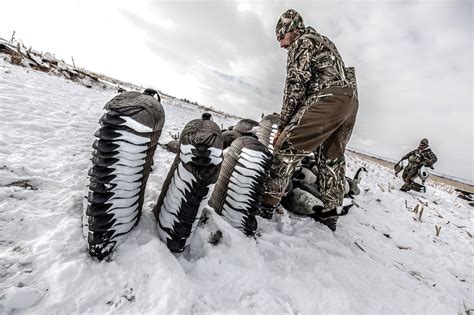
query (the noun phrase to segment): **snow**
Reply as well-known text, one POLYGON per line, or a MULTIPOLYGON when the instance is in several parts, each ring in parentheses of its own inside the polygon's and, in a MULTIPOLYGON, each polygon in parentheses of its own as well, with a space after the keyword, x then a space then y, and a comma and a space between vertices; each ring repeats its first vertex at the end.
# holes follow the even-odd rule
MULTIPOLYGON (((270 221, 258 218, 260 236, 254 239, 231 227, 223 218, 208 210, 209 220, 204 226, 198 226, 189 251, 174 256, 159 239, 152 210, 175 155, 157 148, 154 170, 148 182, 142 218, 125 242, 116 249, 111 261, 98 262, 88 256, 81 229, 81 217, 94 132, 103 107, 116 94, 110 90, 87 88, 61 78, 10 65, 0 58, 0 313, 48 314, 53 313, 291 313, 459 313, 474 308, 473 241, 472 209, 453 192, 453 188, 428 181, 426 194, 404 193, 398 190, 402 183, 388 168, 348 154, 347 172, 352 176, 359 166, 365 166, 369 172, 360 185, 362 192, 348 216, 340 218, 336 233, 311 219, 287 213, 277 214, 270 221), (218 245, 211 245, 208 240, 219 229, 223 236, 218 245), (412 209, 424 203, 421 219, 412 209), (436 225, 442 228, 436 237, 436 225)), ((191 119, 199 118, 202 113, 197 107, 169 97, 162 97, 167 119, 160 143, 165 143, 191 119)), ((215 122, 225 127, 236 122, 214 114, 215 122)))
POLYGON ((32 306, 43 296, 43 292, 38 289, 26 287, 11 287, 6 289, 4 293, 4 300, 3 302, 6 307, 14 309, 27 308, 32 306))

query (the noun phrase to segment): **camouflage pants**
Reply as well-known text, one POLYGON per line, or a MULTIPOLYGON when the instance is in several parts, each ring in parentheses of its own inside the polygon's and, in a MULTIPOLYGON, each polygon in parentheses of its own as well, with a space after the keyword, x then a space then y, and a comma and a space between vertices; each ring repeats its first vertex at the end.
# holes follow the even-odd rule
POLYGON ((332 209, 342 204, 344 194, 345 176, 345 164, 344 153, 355 123, 358 107, 358 101, 351 88, 330 88, 320 92, 319 97, 315 98, 297 114, 290 125, 283 130, 275 146, 275 156, 270 173, 265 184, 265 192, 262 203, 269 207, 277 205, 280 201, 297 164, 303 157, 312 152, 318 150, 318 167, 319 171, 318 182, 324 204, 326 209, 332 209))
POLYGON ((413 163, 409 163, 404 170, 402 175, 402 179, 403 179, 405 183, 402 187, 407 189, 411 189, 413 183, 415 178, 418 176, 418 171, 421 166, 421 165, 413 163))
POLYGON ((330 210, 342 205, 345 189, 345 160, 344 156, 332 159, 327 158, 321 151, 316 157, 316 161, 319 173, 317 177, 317 182, 321 195, 321 199, 325 206, 325 210, 330 210))

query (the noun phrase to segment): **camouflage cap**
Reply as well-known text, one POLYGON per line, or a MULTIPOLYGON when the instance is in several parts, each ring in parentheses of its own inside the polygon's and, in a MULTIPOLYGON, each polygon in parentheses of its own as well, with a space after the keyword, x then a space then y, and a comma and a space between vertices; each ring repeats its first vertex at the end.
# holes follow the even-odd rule
POLYGON ((420 144, 427 145, 429 144, 428 139, 424 138, 420 141, 420 144))
POLYGON ((304 29, 305 27, 303 20, 300 14, 294 10, 290 9, 285 12, 282 15, 279 19, 276 26, 276 35, 277 39, 278 39, 282 38, 285 34, 292 31, 296 29, 304 29))

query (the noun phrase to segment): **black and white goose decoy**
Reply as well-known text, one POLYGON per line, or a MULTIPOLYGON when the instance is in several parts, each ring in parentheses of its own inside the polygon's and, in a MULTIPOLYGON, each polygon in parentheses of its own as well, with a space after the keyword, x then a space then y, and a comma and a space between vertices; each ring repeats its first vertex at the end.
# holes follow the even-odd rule
POLYGON ((181 252, 189 245, 200 216, 209 196, 212 186, 216 183, 222 163, 223 138, 219 126, 211 120, 209 114, 205 114, 201 119, 193 120, 186 125, 181 133, 179 143, 178 152, 164 183, 157 203, 154 209, 154 213, 158 224, 157 228, 160 239, 167 245, 171 252, 181 252))
POLYGON ((88 173, 90 181, 88 188, 87 204, 84 208, 83 221, 83 232, 87 242, 89 254, 101 260, 108 256, 116 246, 120 244, 137 224, 140 219, 146 184, 151 169, 154 154, 165 120, 164 110, 159 100, 151 95, 132 91, 119 94, 107 103, 104 108, 105 112, 99 120, 99 128, 95 134, 96 139, 93 144, 92 165, 88 173))
POLYGON ((219 214, 223 216, 231 225, 243 231, 246 235, 253 236, 257 228, 257 222, 255 216, 258 211, 258 202, 263 192, 263 184, 268 172, 272 158, 270 151, 261 143, 256 138, 249 136, 243 136, 233 141, 226 154, 220 174, 213 192, 209 201, 209 205, 219 214))

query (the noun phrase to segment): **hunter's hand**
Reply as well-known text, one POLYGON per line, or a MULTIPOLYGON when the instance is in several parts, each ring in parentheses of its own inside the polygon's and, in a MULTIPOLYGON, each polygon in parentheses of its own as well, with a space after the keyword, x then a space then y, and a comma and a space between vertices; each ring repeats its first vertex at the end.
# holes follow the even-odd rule
POLYGON ((280 136, 280 131, 278 130, 275 134, 272 145, 275 146, 280 136))

